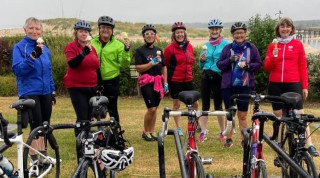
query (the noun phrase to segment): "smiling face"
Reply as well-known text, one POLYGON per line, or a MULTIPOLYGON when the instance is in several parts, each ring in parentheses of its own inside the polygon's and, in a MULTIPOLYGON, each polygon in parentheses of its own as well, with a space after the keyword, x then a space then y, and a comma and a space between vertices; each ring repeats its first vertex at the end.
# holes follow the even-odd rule
POLYGON ((41 37, 43 31, 42 30, 41 24, 33 21, 31 21, 24 29, 27 36, 33 40, 37 40, 40 36, 41 37))
POLYGON ((82 29, 80 29, 76 31, 76 37, 80 43, 86 43, 87 41, 87 36, 90 35, 89 31, 82 29))
POLYGON ((100 25, 99 27, 99 31, 101 39, 105 41, 109 41, 111 37, 113 32, 113 28, 111 26, 107 25, 100 25))
POLYGON ((292 33, 292 26, 290 26, 287 24, 282 24, 284 25, 280 25, 279 28, 279 33, 281 38, 285 38, 289 37, 292 33))
POLYGON ((154 43, 155 41, 156 32, 155 34, 153 30, 146 30, 143 35, 144 39, 146 43, 154 43))
POLYGON ((185 39, 185 30, 183 29, 178 29, 174 31, 174 36, 175 40, 179 43, 183 42, 185 39))
POLYGON ((221 33, 222 29, 217 27, 213 27, 209 29, 210 38, 214 38, 215 39, 219 37, 221 33))
POLYGON ((235 42, 240 45, 245 41, 246 35, 246 31, 243 29, 239 29, 235 31, 234 32, 232 35, 235 42))

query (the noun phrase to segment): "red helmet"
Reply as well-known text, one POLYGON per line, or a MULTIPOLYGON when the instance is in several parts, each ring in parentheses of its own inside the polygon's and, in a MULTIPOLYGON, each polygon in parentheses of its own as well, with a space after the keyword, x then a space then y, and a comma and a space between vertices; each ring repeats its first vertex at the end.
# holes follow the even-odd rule
POLYGON ((186 30, 186 27, 184 23, 182 22, 175 22, 172 26, 172 30, 171 28, 172 32, 173 32, 178 29, 182 29, 186 30))

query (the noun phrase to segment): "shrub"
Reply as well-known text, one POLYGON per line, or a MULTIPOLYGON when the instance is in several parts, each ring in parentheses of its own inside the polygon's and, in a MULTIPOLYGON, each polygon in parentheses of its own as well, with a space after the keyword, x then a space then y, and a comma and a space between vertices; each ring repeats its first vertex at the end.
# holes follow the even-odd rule
POLYGON ((0 96, 17 96, 17 91, 16 80, 14 76, 10 75, 6 76, 1 76, 0 79, 0 96))
POLYGON ((320 58, 320 53, 318 54, 308 54, 307 57, 308 67, 309 85, 309 98, 313 100, 318 100, 319 102, 320 96, 320 58))
POLYGON ((10 73, 11 71, 11 56, 12 48, 10 47, 8 42, 4 40, 0 39, 0 75, 5 75, 10 73))

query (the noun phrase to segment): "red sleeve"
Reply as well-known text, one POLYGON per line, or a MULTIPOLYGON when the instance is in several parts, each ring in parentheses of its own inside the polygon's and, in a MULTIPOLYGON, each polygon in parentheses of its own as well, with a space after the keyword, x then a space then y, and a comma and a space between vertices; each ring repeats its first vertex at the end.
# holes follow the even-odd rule
POLYGON ((172 49, 171 45, 169 44, 165 49, 163 54, 164 54, 165 65, 168 67, 169 67, 170 61, 170 60, 172 53, 171 49, 172 49))
POLYGON ((70 42, 70 44, 69 42, 65 48, 65 54, 67 61, 68 61, 74 58, 80 54, 80 50, 76 48, 76 46, 72 43, 74 42, 70 42))
POLYGON ((306 55, 304 49, 303 44, 300 42, 298 63, 299 63, 299 73, 302 85, 302 89, 308 89, 308 73, 307 62, 306 55))
POLYGON ((274 64, 272 60, 274 58, 272 53, 274 48, 274 44, 272 43, 271 42, 268 46, 264 62, 264 70, 267 72, 271 72, 274 66, 274 64))

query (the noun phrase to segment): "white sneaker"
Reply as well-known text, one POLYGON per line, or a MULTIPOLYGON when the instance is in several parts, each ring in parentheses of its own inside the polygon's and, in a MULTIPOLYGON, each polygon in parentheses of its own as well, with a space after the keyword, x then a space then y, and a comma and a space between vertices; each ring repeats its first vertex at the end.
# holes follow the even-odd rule
POLYGON ((29 177, 38 177, 39 173, 38 160, 34 161, 31 160, 30 162, 29 177))
POLYGON ((45 157, 47 158, 40 157, 39 162, 39 164, 54 164, 55 166, 56 162, 56 159, 49 156, 45 157))

